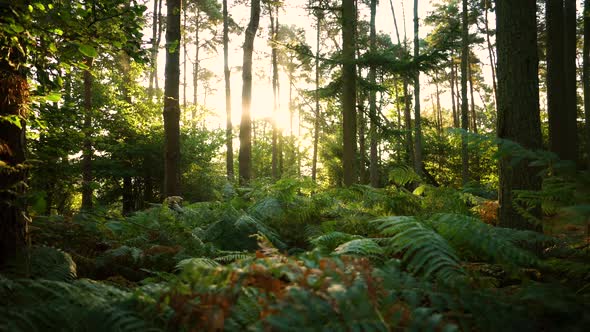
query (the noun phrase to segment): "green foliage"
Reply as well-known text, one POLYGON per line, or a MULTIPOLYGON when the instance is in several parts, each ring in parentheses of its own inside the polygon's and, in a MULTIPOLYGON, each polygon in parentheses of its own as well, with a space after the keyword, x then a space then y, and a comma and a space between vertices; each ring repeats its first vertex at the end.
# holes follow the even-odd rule
POLYGON ((20 278, 43 279, 58 281, 70 281, 77 278, 77 273, 76 264, 68 253, 58 249, 44 246, 35 246, 15 256, 11 261, 7 262, 2 272, 6 275, 12 278, 20 278))
POLYGON ((433 230, 413 217, 389 217, 375 220, 379 225, 382 235, 389 236, 385 241, 386 247, 386 252, 391 255, 401 255, 402 260, 409 270, 417 274, 422 275, 427 279, 433 277, 445 283, 453 283, 463 278, 465 274, 460 264, 460 260, 454 250, 443 237, 433 230))

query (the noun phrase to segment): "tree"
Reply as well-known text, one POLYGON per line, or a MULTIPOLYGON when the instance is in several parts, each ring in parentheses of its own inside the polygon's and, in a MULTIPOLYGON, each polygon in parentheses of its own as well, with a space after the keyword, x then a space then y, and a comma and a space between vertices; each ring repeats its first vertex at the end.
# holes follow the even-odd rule
MULTIPOLYGON (((497 12, 498 82, 498 138, 514 141, 528 149, 538 149, 542 147, 540 124, 537 41, 536 0, 523 0, 519 1, 505 0, 497 0, 496 5, 497 12)), ((499 226, 521 229, 541 229, 536 225, 532 224, 529 220, 517 212, 514 206, 514 190, 536 190, 540 188, 541 180, 534 169, 524 160, 515 161, 509 156, 504 156, 500 162, 499 199, 500 208, 499 213, 499 226)))
POLYGON ((584 36, 583 45, 583 80, 584 102, 585 125, 586 133, 586 143, 587 166, 590 170, 590 144, 587 142, 590 142, 590 0, 585 0, 584 5, 583 22, 584 26, 583 31, 584 36))
POLYGON ((343 57, 342 76, 342 95, 341 99, 343 114, 343 120, 342 124, 343 130, 343 181, 345 186, 350 186, 357 182, 355 169, 356 155, 356 76, 355 54, 356 46, 355 40, 356 22, 356 13, 355 2, 352 0, 343 0, 342 5, 342 53, 343 57))
POLYGON ((166 196, 176 196, 180 195, 180 116, 179 93, 180 73, 180 47, 181 35, 180 22, 181 0, 167 0, 167 19, 166 42, 165 93, 163 117, 164 119, 165 141, 165 152, 164 191, 166 196))
POLYGON ((560 158, 574 161, 577 160, 577 130, 576 119, 577 115, 576 98, 576 79, 575 74, 576 66, 575 62, 576 52, 575 1, 567 0, 548 0, 546 7, 547 44, 547 96, 548 102, 550 150, 558 154, 560 158), (571 12, 573 8, 573 19, 571 12))
MULTIPOLYGON (((25 164, 25 122, 27 114, 27 105, 29 97, 29 87, 24 66, 27 54, 27 47, 17 38, 18 34, 14 31, 15 39, 5 38, 0 38, 0 81, 0 94, 4 97, 0 98, 0 266, 3 266, 7 259, 15 255, 20 249, 24 247, 27 235, 27 227, 26 210, 19 198, 24 191, 27 174, 25 164)), ((0 28, 19 21, 19 14, 24 14, 25 3, 21 5, 11 5, 1 4, 0 9, 0 28)))
MULTIPOLYGON (((369 100, 370 104, 369 116, 371 125, 369 134, 370 138, 370 182, 373 187, 379 187, 378 151, 377 128, 377 117, 376 92, 373 88, 370 92, 369 100)), ((377 0, 371 0, 370 7, 370 52, 376 52, 377 49, 376 44, 376 18, 377 0)), ((376 65, 371 63, 369 77, 370 82, 373 86, 376 85, 376 65)))
POLYGON ((278 11, 278 4, 273 4, 269 4, 270 32, 271 55, 272 75, 273 103, 272 137, 272 152, 271 173, 274 180, 279 179, 281 170, 280 163, 280 148, 278 144, 279 135, 280 135, 277 125, 278 100, 279 86, 278 87, 279 81, 278 64, 277 51, 278 47, 277 42, 277 35, 279 26, 278 11))
MULTIPOLYGON (((420 109, 420 71, 416 70, 414 81, 414 87, 415 107, 414 111, 415 115, 415 147, 414 151, 415 155, 414 160, 414 168, 417 174, 422 174, 422 166, 423 160, 422 151, 423 153, 422 138, 421 120, 420 109)), ((414 59, 417 60, 420 54, 419 29, 418 0, 414 0, 414 59)))
POLYGON ((85 63, 87 68, 84 72, 84 121, 82 129, 84 135, 82 167, 82 209, 89 210, 93 208, 93 187, 92 183, 93 179, 92 168, 93 149, 92 142, 92 86, 93 80, 91 71, 93 63, 93 58, 87 56, 85 63))
POLYGON ((223 0, 223 41, 224 63, 225 96, 226 116, 226 166, 227 176, 229 180, 233 180, 234 175, 233 156, 233 144, 232 123, 231 112, 232 114, 231 101, 231 90, 230 73, 228 55, 229 49, 228 45, 229 41, 229 22, 227 0, 223 0))
POLYGON ((321 22, 323 15, 320 9, 315 9, 314 12, 316 19, 316 34, 315 69, 315 90, 314 94, 315 104, 315 114, 313 138, 312 165, 312 180, 316 182, 317 174, 317 167, 318 147, 320 131, 320 119, 321 115, 320 102, 319 90, 320 80, 320 49, 321 27, 321 22))
POLYGON ((254 41, 259 24, 260 14, 260 0, 252 0, 251 4, 250 21, 245 33, 245 40, 244 45, 242 77, 243 81, 242 94, 242 113, 240 125, 240 132, 239 137, 240 141, 239 162, 239 169, 240 183, 246 184, 252 179, 252 127, 250 111, 252 92, 252 60, 254 48, 254 41))
POLYGON ((468 12, 468 0, 462 0, 462 42, 461 65, 461 96, 462 101, 461 106, 461 128, 463 129, 462 138, 462 151, 461 155, 462 159, 462 183, 465 185, 469 180, 469 168, 468 141, 467 131, 469 127, 468 122, 468 113, 469 107, 467 86, 469 58, 469 35, 468 12))

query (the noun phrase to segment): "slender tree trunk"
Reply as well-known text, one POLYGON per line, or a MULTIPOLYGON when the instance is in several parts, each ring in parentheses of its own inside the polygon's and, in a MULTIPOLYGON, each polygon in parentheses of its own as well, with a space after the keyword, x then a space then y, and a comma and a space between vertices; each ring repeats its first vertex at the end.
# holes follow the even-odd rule
POLYGON ((565 100, 563 122, 565 128, 563 140, 560 140, 562 144, 557 152, 562 159, 573 161, 577 163, 578 159, 577 96, 577 77, 576 73, 577 41, 577 28, 576 5, 576 0, 565 0, 564 17, 564 51, 565 100))
POLYGON ((404 116, 405 134, 405 138, 407 159, 407 163, 413 165, 415 156, 414 155, 413 133, 413 129, 411 115, 411 97, 409 93, 409 85, 407 79, 405 79, 403 87, 404 91, 404 116))
POLYGON ((356 10, 354 0, 343 0, 342 5, 342 36, 343 68, 342 79, 343 87, 342 96, 343 120, 343 183, 346 187, 357 183, 357 177, 355 169, 356 153, 356 85, 356 75, 355 54, 356 44, 355 40, 356 22, 356 10))
MULTIPOLYGON (((27 106, 29 98, 29 88, 27 78, 22 70, 15 68, 12 64, 23 64, 25 60, 23 55, 16 49, 15 45, 9 45, 8 39, 4 38, 0 41, 4 50, 11 46, 13 51, 0 57, 0 97, 0 118, 7 116, 21 116, 20 126, 8 121, 0 121, 0 162, 4 164, 0 169, 0 269, 7 260, 15 256, 21 249, 25 247, 28 235, 26 209, 21 198, 25 191, 27 175, 26 167, 22 167, 26 159, 26 147, 25 124, 27 106)), ((6 18, 14 18, 13 13, 8 8, 0 8, 0 24, 6 24, 6 18)))
POLYGON ((252 124, 250 112, 252 92, 252 59, 254 48, 254 41, 259 24, 260 14, 260 0, 251 0, 251 8, 250 21, 246 30, 243 57, 243 69, 242 76, 243 80, 242 97, 242 113, 240 127, 240 143, 239 164, 240 182, 243 184, 248 184, 252 177, 252 124))
POLYGON ((584 31, 583 60, 583 78, 584 100, 585 128, 586 130, 586 149, 587 167, 590 171, 590 0, 584 0, 584 11, 583 15, 584 31))
MULTIPOLYGON (((233 153, 232 115, 231 94, 231 87, 229 62, 228 58, 229 48, 228 43, 229 45, 228 11, 227 0, 223 0, 223 41, 224 63, 225 94, 226 120, 226 167, 228 180, 233 180, 234 176, 233 153)), ((195 65, 198 66, 198 58, 195 65)), ((195 91, 195 98, 196 96, 196 89, 195 91)))
POLYGON ((440 96, 440 92, 438 80, 435 81, 436 95, 436 105, 437 117, 439 125, 439 135, 442 135, 443 123, 442 113, 440 96))
POLYGON ((312 164, 312 181, 316 182, 317 174, 317 170, 318 148, 320 129, 320 120, 321 114, 319 94, 319 82, 320 78, 319 59, 320 46, 321 26, 321 12, 318 10, 316 14, 317 23, 316 32, 316 45, 315 68, 315 90, 314 94, 315 104, 315 110, 314 133, 313 141, 312 164))
POLYGON ((156 91, 159 90, 158 63, 157 59, 158 57, 159 50, 159 46, 161 42, 162 33, 163 29, 163 21, 162 10, 163 0, 155 0, 153 1, 158 1, 158 28, 156 44, 156 59, 154 65, 154 86, 156 91))
MULTIPOLYGON (((193 126, 196 125, 195 120, 197 116, 198 94, 198 87, 199 73, 200 65, 199 67, 200 51, 200 40, 199 31, 200 27, 199 10, 196 5, 195 14, 195 59, 193 71, 193 101, 192 116, 193 126)), ((225 60, 225 53, 224 54, 224 62, 225 60)), ((224 30, 225 28, 225 21, 224 23, 224 30)), ((225 52, 225 47, 223 51, 225 52)), ((225 29, 224 32, 225 35, 225 29)))
POLYGON ((93 58, 87 58, 85 62, 89 69, 84 70, 84 113, 83 130, 84 138, 83 143, 82 166, 82 204, 81 208, 84 210, 91 210, 93 207, 93 190, 92 185, 93 179, 92 160, 93 156, 92 137, 92 86, 93 82, 92 75, 90 71, 93 65, 93 58))
POLYGON ((183 20, 181 31, 182 36, 183 64, 183 68, 182 72, 183 76, 183 107, 181 111, 186 124, 187 116, 187 63, 188 59, 187 40, 187 33, 186 35, 187 27, 187 9, 186 5, 188 0, 183 0, 182 4, 183 20))
MULTIPOLYGON (((279 178, 279 160, 278 133, 277 123, 278 103, 278 65, 277 58, 276 37, 278 26, 278 16, 275 22, 275 8, 270 7, 269 10, 270 14, 271 40, 271 51, 272 73, 273 104, 272 136, 272 155, 271 170, 272 178, 276 180, 279 178)), ((278 15, 278 11, 277 9, 276 15, 278 15)))
POLYGON ((473 77, 471 64, 469 64, 468 68, 469 78, 470 100, 471 124, 471 128, 473 132, 477 134, 478 132, 477 121, 477 117, 475 105, 474 100, 474 90, 473 77))
MULTIPOLYGON (((129 55, 122 51, 119 56, 120 57, 121 71, 123 77, 122 88, 121 88, 124 100, 127 104, 128 107, 132 107, 132 98, 129 89, 133 81, 130 76, 131 62, 129 55)), ((134 211, 134 206, 133 183, 131 175, 127 175, 123 177, 122 209, 122 215, 128 215, 134 211)), ((131 169, 133 165, 128 161, 124 161, 124 164, 127 169, 131 169)), ((129 143, 128 137, 124 137, 125 143, 129 143)))
POLYGON ((165 172, 164 176, 165 188, 164 192, 166 197, 180 195, 180 116, 179 93, 180 67, 180 52, 178 45, 181 39, 180 13, 181 9, 181 0, 167 0, 167 16, 166 49, 165 88, 164 110, 163 114, 165 135, 165 172))
POLYGON ((155 0, 153 8, 152 31, 152 45, 150 57, 150 71, 148 92, 150 96, 153 96, 154 82, 155 77, 157 69, 157 57, 158 49, 159 45, 157 43, 158 39, 157 38, 158 30, 159 22, 158 24, 159 14, 159 1, 155 0))
MULTIPOLYGON (((363 184, 367 184, 369 181, 369 175, 367 171, 366 164, 366 137, 365 130, 366 126, 365 113, 365 99, 366 97, 364 92, 360 92, 357 96, 358 101, 357 112, 358 143, 358 167, 360 183, 363 184)), ((359 72, 356 73, 360 76, 359 72)), ((358 88, 356 92, 359 92, 358 88)))
POLYGON ((489 24, 488 15, 488 11, 490 8, 490 0, 484 0, 484 21, 486 33, 486 39, 489 57, 491 70, 492 79, 492 83, 494 102, 494 107, 497 111, 497 90, 496 69, 496 63, 494 55, 494 49, 491 42, 489 24))
MULTIPOLYGON (((414 109, 415 115, 415 149, 414 168, 416 173, 420 175, 424 173, 422 172, 423 154, 422 148, 423 150, 420 108, 420 74, 419 70, 416 70, 414 81, 415 111, 414 109)), ((420 52, 419 45, 419 31, 418 0, 414 0, 414 59, 418 59, 420 52)))
POLYGON ((455 81, 457 77, 456 78, 455 71, 455 66, 451 56, 451 99, 453 111, 453 128, 459 128, 459 117, 457 114, 458 105, 455 104, 455 81))
MULTIPOLYGON (((540 149, 542 145, 540 125, 538 68, 537 39, 536 0, 497 0, 496 5, 497 18, 498 78, 498 138, 514 141, 529 149, 540 149)), ((532 224, 529 220, 518 213, 514 206, 513 190, 540 190, 541 180, 537 171, 530 166, 528 160, 521 160, 516 163, 509 157, 503 157, 500 162, 499 199, 500 208, 499 213, 499 225, 504 227, 542 230, 539 225, 532 224)), ((532 214, 540 215, 540 209, 535 209, 532 214)))
MULTIPOLYGON (((378 154, 377 148, 378 146, 377 129, 376 94, 376 90, 371 90, 369 98, 370 107, 369 112, 370 134, 369 132, 370 142, 370 181, 372 187, 379 187, 379 177, 378 154)), ((377 48, 376 41, 376 31, 375 20, 376 16, 377 0, 371 0, 371 9, 370 32, 370 48, 371 52, 376 52, 377 48)), ((374 86, 376 83, 376 67, 373 63, 370 67, 369 80, 374 86)))
POLYGON ((468 111, 469 113, 467 82, 468 76, 469 50, 468 13, 468 7, 467 0, 462 0, 462 44, 461 67, 461 94, 462 98, 461 111, 461 128, 464 130, 461 136, 462 148, 462 183, 465 185, 469 180, 469 163, 468 140, 467 132, 469 128, 468 121, 468 111))

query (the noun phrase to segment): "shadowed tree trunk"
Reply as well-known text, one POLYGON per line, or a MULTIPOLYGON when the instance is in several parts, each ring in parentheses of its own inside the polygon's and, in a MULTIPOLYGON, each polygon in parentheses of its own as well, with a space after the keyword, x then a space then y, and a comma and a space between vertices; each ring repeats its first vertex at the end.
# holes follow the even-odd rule
POLYGON ((469 180, 469 164, 468 141, 467 132, 469 128, 468 119, 468 113, 469 109, 468 100, 468 89, 467 85, 468 73, 469 55, 468 8, 467 0, 462 0, 462 43, 461 66, 461 97, 462 101, 461 106, 461 127, 463 131, 461 137, 461 144, 462 148, 461 152, 462 164, 462 183, 465 185, 469 180))
MULTIPOLYGON (((25 73, 12 65, 21 64, 25 62, 25 56, 19 52, 15 45, 7 45, 9 39, 3 38, 0 41, 0 49, 6 50, 10 47, 10 55, 0 55, 0 97, 0 118, 7 116, 17 116, 21 118, 20 125, 7 121, 0 121, 0 267, 26 245, 27 233, 27 227, 26 208, 20 199, 26 187, 25 183, 27 176, 26 168, 21 167, 25 161, 25 126, 26 110, 29 94, 29 89, 25 73)), ((6 18, 14 18, 9 8, 0 8, 0 24, 6 24, 6 18)))
POLYGON ((92 144, 92 86, 93 82, 92 75, 90 71, 93 64, 93 58, 86 58, 85 62, 89 69, 84 70, 83 77, 84 83, 84 115, 83 128, 82 130, 84 135, 82 161, 82 204, 81 208, 84 210, 89 210, 93 208, 93 192, 92 183, 93 179, 92 168, 93 149, 92 144))
POLYGON ((240 125, 240 132, 239 136, 240 140, 239 169, 240 183, 246 184, 251 180, 252 176, 252 125, 250 112, 252 91, 252 59, 254 48, 254 41, 259 24, 260 14, 260 0, 252 0, 251 5, 250 21, 246 30, 245 37, 245 42, 243 48, 243 67, 242 76, 243 80, 242 97, 242 113, 240 125))
POLYGON ((590 0, 584 0, 584 13, 583 20, 584 26, 583 65, 583 77, 584 99, 585 129, 586 129, 586 148, 587 168, 590 169, 590 0))
POLYGON ((320 107, 319 90, 320 71, 319 66, 320 39, 321 33, 321 13, 320 9, 316 9, 316 17, 317 21, 316 32, 316 45, 315 68, 315 90, 314 94, 315 104, 315 110, 314 133, 313 141, 312 164, 312 181, 316 182, 317 174, 318 144, 319 140, 321 111, 320 107))
POLYGON ((153 14, 152 25, 152 44, 150 60, 151 64, 148 93, 151 98, 154 94, 154 88, 158 89, 158 73, 157 57, 159 49, 159 45, 161 40, 161 33, 162 29, 161 14, 162 0, 154 0, 153 14))
MULTIPOLYGON (((423 146, 422 137, 420 107, 420 72, 417 70, 415 74, 414 83, 414 87, 415 107, 414 111, 415 115, 415 146, 414 169, 416 173, 420 175, 423 173, 422 168, 423 159, 422 152, 423 146)), ((420 53, 419 44, 419 29, 418 0, 414 0, 414 59, 418 59, 420 53)))
POLYGON ((356 80, 355 49, 356 10, 354 0, 343 0, 342 5, 342 45, 343 61, 342 78, 343 88, 342 92, 343 126, 343 185, 348 186, 357 183, 357 178, 355 169, 356 155, 356 80))
POLYGON ((577 162, 578 158, 577 101, 577 81, 576 70, 577 42, 577 31, 576 0, 565 0, 564 17, 564 52, 565 100, 563 120, 562 124, 565 128, 563 138, 559 148, 558 153, 562 159, 569 160, 577 162))
POLYGON ((279 162, 278 131, 277 125, 278 101, 278 68, 277 57, 276 36, 278 28, 278 9, 275 8, 269 7, 270 16, 271 42, 272 83, 273 95, 273 109, 272 132, 272 153, 271 170, 272 178, 276 180, 280 177, 279 172, 279 162))
MULTIPOLYGON (((373 88, 370 92, 369 102, 370 102, 369 116, 370 124, 370 131, 369 135, 370 139, 370 181, 372 187, 379 187, 379 178, 378 155, 377 146, 378 148, 377 133, 377 122, 376 99, 376 92, 373 88)), ((371 52, 376 52, 376 15, 377 0, 371 0, 371 9, 370 32, 370 48, 371 52)), ((376 83, 376 67, 373 63, 370 68, 369 79, 374 86, 376 83)))
MULTIPOLYGON (((498 134, 499 138, 513 141, 522 145, 528 149, 538 149, 542 147, 540 124, 537 41, 536 0, 498 0, 496 6, 497 12, 498 82, 498 134)), ((541 227, 531 223, 528 219, 519 214, 514 206, 513 190, 539 190, 542 182, 536 170, 530 167, 528 160, 521 160, 515 163, 508 157, 503 157, 500 162, 499 199, 500 208, 499 213, 499 226, 521 229, 530 229, 541 230, 541 227)), ((541 209, 537 209, 533 213, 539 213, 541 209)))
POLYGON ((225 94, 226 118, 226 164, 227 176, 230 181, 234 179, 233 152, 233 144, 232 124, 231 89, 230 73, 228 55, 229 49, 228 45, 229 41, 228 16, 227 0, 223 0, 223 41, 224 63, 225 94))
POLYGON ((165 93, 164 108, 163 116, 164 118, 165 142, 165 172, 164 176, 165 188, 165 196, 176 196, 180 195, 180 117, 179 94, 180 72, 180 50, 179 45, 181 38, 180 20, 181 0, 167 0, 167 20, 166 43, 165 93))

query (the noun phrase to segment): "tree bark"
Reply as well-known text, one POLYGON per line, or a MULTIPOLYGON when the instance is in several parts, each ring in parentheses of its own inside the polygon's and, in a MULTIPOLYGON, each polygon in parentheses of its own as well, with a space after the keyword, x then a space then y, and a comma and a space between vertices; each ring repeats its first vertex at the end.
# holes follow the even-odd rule
MULTIPOLYGON (((540 124, 537 41, 536 0, 498 0, 496 5, 497 15, 498 79, 498 138, 514 141, 528 149, 538 149, 542 147, 540 124)), ((500 162, 499 199, 500 208, 499 213, 499 225, 504 227, 541 230, 540 226, 534 224, 518 213, 514 206, 513 190, 539 190, 542 182, 536 170, 529 166, 529 161, 522 160, 515 164, 510 157, 503 157, 500 162)), ((536 209, 532 212, 539 217, 540 209, 536 209)))
MULTIPOLYGON (((415 147, 414 170, 419 175, 423 174, 422 168, 423 158, 423 149, 420 108, 420 71, 416 70, 414 81, 415 113, 415 147)), ((418 59, 420 52, 419 45, 419 31, 418 0, 414 0, 414 59, 418 59)))
POLYGON ((167 16, 166 49, 165 88, 164 113, 163 111, 165 138, 165 171, 164 178, 165 186, 164 190, 166 197, 180 195, 180 115, 179 94, 180 72, 180 52, 179 43, 181 39, 180 18, 181 4, 181 0, 167 0, 167 16))
MULTIPOLYGON (((25 120, 27 115, 26 111, 29 98, 29 88, 26 75, 23 71, 16 68, 11 64, 21 64, 25 61, 24 57, 14 45, 6 45, 8 38, 3 38, 1 47, 4 51, 11 46, 11 52, 5 56, 0 56, 0 107, 0 118, 18 116, 20 125, 7 121, 0 121, 0 268, 9 259, 17 254, 26 244, 28 233, 27 225, 26 208, 21 200, 26 187, 27 172, 24 164, 26 159, 25 120)), ((12 10, 5 8, 0 8, 0 24, 6 24, 6 18, 13 17, 12 10)))
POLYGON ((492 80, 492 85, 494 97, 494 109, 498 110, 497 109, 497 89, 496 68, 496 63, 494 55, 494 49, 492 46, 490 35, 488 15, 488 9, 490 9, 490 0, 484 0, 484 21, 486 33, 486 39, 489 57, 491 70, 492 80))
POLYGON ((83 77, 84 83, 84 118, 82 131, 84 136, 83 144, 82 163, 81 162, 82 170, 82 210, 91 210, 93 207, 93 190, 92 185, 93 179, 92 160, 93 156, 92 135, 92 86, 93 82, 92 75, 90 71, 93 65, 93 58, 86 58, 85 62, 89 69, 84 70, 83 77))
POLYGON ((558 153, 562 159, 577 162, 578 158, 577 101, 577 79, 576 72, 577 42, 577 28, 576 5, 576 0, 565 0, 564 17, 564 55, 565 101, 563 123, 565 136, 561 141, 560 147, 558 153))
POLYGON ((459 125, 457 119, 458 119, 457 112, 458 105, 456 105, 455 98, 455 81, 456 77, 454 68, 454 64, 451 55, 451 62, 450 83, 451 95, 452 107, 453 127, 457 129, 459 125))
POLYGON ((226 118, 226 168, 228 180, 233 180, 234 176, 233 153, 232 115, 231 94, 231 87, 229 62, 228 58, 229 48, 228 43, 229 45, 228 11, 227 0, 223 0, 223 41, 224 63, 225 96, 226 118))
MULTIPOLYGON (((378 145, 377 130, 376 94, 376 92, 373 88, 370 92, 369 101, 369 116, 370 130, 369 134, 370 140, 370 181, 372 187, 379 187, 379 176, 378 153, 377 149, 378 145)), ((376 52, 377 48, 376 41, 376 18, 377 0, 371 0, 370 39, 370 52, 376 52)), ((371 84, 376 85, 376 66, 371 63, 369 75, 369 80, 371 84)))
POLYGON ((247 184, 252 178, 252 125, 250 112, 252 92, 252 59, 254 48, 254 41, 259 24, 260 14, 260 0, 252 0, 251 5, 250 21, 246 30, 243 57, 243 67, 242 76, 243 80, 242 97, 242 113, 240 125, 240 132, 239 136, 240 140, 239 167, 240 183, 247 184))
MULTIPOLYGON (((271 172, 272 178, 276 180, 280 178, 279 171, 279 160, 278 133, 277 123, 278 107, 278 65, 277 58, 276 37, 278 26, 278 17, 275 17, 275 8, 270 7, 269 10, 270 14, 271 40, 271 54, 272 76, 273 102, 272 138, 272 149, 271 172)), ((278 15, 278 11, 277 9, 276 15, 278 15)))
POLYGON ((461 109, 461 127, 463 131, 461 137, 461 141, 462 151, 461 155, 462 161, 462 182, 464 186, 469 180, 469 163, 468 140, 467 131, 469 130, 468 117, 469 108, 468 101, 468 87, 467 87, 469 55, 469 46, 468 5, 467 0, 462 0, 462 43, 461 66, 461 94, 462 98, 461 109))
POLYGON ((585 127, 586 131, 586 147, 587 169, 590 169, 590 0, 584 0, 584 11, 583 15, 584 31, 583 60, 583 79, 584 101, 585 127))
POLYGON ((342 5, 342 45, 343 61, 342 80, 343 86, 341 104, 342 102, 343 116, 343 185, 348 186, 358 183, 355 169, 356 153, 356 85, 356 73, 355 54, 356 44, 355 40, 356 22, 356 10, 354 0, 343 0, 342 5))
MULTIPOLYGON (((197 5, 195 5, 195 59, 193 71, 193 100, 192 115, 191 119, 193 122, 193 126, 196 126, 197 109, 198 101, 198 87, 199 73, 200 45, 200 38, 199 34, 200 24, 199 9, 197 5)), ((224 20, 224 39, 225 37, 225 24, 224 20)), ((225 43, 224 45, 224 53, 225 51, 225 43)), ((225 52, 224 54, 224 62, 225 60, 225 52)), ((225 70, 224 73, 225 76, 225 70)))
POLYGON ((319 64, 320 41, 321 31, 321 13, 318 8, 316 15, 317 22, 316 33, 316 45, 315 68, 315 90, 314 94, 315 104, 315 111, 314 132, 313 141, 312 164, 312 181, 316 182, 317 174, 317 170, 318 148, 320 129, 320 120, 321 114, 319 92, 320 73, 319 64))

